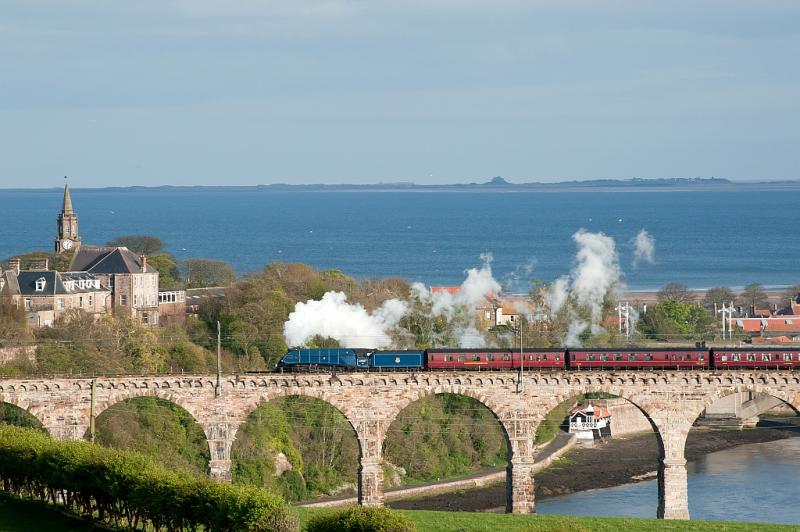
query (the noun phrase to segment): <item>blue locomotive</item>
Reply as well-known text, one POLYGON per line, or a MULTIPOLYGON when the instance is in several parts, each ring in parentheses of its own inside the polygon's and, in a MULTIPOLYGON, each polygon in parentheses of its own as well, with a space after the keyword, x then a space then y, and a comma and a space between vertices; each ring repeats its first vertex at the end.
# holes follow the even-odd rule
POLYGON ((424 367, 424 351, 407 350, 372 351, 364 349, 342 348, 312 348, 308 349, 291 349, 281 359, 278 364, 278 369, 345 369, 349 370, 364 369, 393 370, 391 369, 403 370, 420 369, 424 367))

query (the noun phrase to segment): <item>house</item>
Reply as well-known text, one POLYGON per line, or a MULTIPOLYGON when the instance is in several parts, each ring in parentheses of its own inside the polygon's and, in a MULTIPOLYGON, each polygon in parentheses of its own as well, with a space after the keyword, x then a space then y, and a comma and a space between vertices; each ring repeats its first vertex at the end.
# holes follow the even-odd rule
POLYGON ((47 269, 45 261, 45 269, 28 270, 10 269, 0 273, 0 294, 10 299, 16 306, 24 308, 28 325, 33 328, 52 326, 59 318, 66 317, 69 311, 78 310, 97 317, 110 312, 111 291, 101 283, 100 279, 93 275, 85 272, 61 272, 47 269))
POLYGON ((570 411, 569 418, 569 432, 575 434, 579 440, 585 440, 592 441, 596 439, 601 439, 611 437, 611 415, 607 409, 598 405, 593 405, 591 402, 587 404, 580 404, 576 406, 570 411))
POLYGON ((111 290, 111 309, 115 315, 130 315, 144 324, 153 326, 159 324, 159 294, 158 290, 159 276, 158 271, 147 263, 147 258, 136 254, 124 247, 94 246, 81 246, 74 255, 70 266, 71 270, 90 273, 100 279, 102 284, 111 290))

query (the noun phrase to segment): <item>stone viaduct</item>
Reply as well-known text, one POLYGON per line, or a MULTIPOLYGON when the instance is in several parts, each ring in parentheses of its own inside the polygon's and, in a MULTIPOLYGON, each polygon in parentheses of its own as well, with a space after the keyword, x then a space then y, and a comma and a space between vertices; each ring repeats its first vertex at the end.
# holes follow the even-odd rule
POLYGON ((520 383, 517 372, 456 372, 226 375, 217 392, 215 375, 31 379, 0 379, 0 401, 16 405, 35 415, 56 439, 81 439, 86 436, 92 415, 96 416, 117 402, 141 396, 154 396, 176 403, 192 414, 207 435, 210 452, 209 475, 229 481, 231 474, 231 449, 239 426, 260 403, 291 395, 310 396, 327 402, 343 413, 352 425, 360 445, 358 498, 362 505, 383 504, 383 441, 390 424, 407 405, 432 394, 451 393, 472 397, 492 411, 505 432, 510 458, 507 476, 507 511, 518 513, 534 512, 533 444, 538 424, 553 407, 572 396, 588 392, 605 392, 627 399, 642 411, 651 422, 661 445, 658 517, 684 519, 689 517, 684 447, 691 425, 705 408, 721 398, 738 393, 765 393, 796 408, 800 407, 800 374, 778 371, 600 372, 528 372, 520 383))

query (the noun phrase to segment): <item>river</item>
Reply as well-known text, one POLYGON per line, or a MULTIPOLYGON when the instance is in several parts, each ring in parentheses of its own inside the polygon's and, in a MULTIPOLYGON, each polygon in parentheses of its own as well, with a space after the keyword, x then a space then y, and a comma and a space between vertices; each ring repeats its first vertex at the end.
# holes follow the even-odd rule
MULTIPOLYGON (((771 442, 743 445, 709 454, 687 464, 690 516, 694 519, 707 519, 792 524, 800 524, 800 505, 796 504, 796 488, 800 472, 800 437, 771 442)), ((609 488, 591 490, 545 499, 537 502, 536 511, 541 514, 625 516, 630 517, 655 517, 658 499, 657 480, 653 480, 609 488)))

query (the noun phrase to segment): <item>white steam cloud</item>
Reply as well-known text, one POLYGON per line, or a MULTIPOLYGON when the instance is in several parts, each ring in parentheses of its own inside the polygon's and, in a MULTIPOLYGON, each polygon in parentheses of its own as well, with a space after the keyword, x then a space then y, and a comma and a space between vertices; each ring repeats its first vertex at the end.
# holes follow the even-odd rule
POLYGON ((640 231, 633 240, 634 250, 634 257, 633 264, 635 268, 641 263, 646 263, 650 264, 654 263, 655 255, 655 240, 645 229, 641 229, 640 231))
POLYGON ((593 333, 601 330, 600 322, 602 318, 603 303, 606 295, 621 285, 621 272, 614 240, 603 233, 594 233, 581 229, 571 236, 578 247, 573 268, 569 276, 563 276, 552 283, 544 296, 552 318, 563 308, 571 298, 579 305, 590 310, 590 323, 577 318, 572 308, 568 308, 570 323, 563 342, 567 346, 580 345, 579 335, 590 325, 593 333))
POLYGON ((390 333, 398 324, 403 315, 408 311, 408 303, 395 299, 387 300, 371 314, 361 305, 348 303, 346 294, 339 292, 326 292, 321 300, 310 300, 305 303, 298 302, 284 325, 284 335, 288 346, 302 346, 316 336, 336 339, 341 345, 357 348, 384 348, 392 345, 390 333))
POLYGON ((484 264, 479 268, 471 268, 466 271, 466 279, 454 294, 449 291, 443 291, 431 292, 423 283, 413 283, 412 292, 415 297, 431 306, 431 316, 444 316, 451 320, 460 309, 466 310, 470 318, 470 325, 460 325, 455 332, 460 347, 485 347, 485 338, 474 326, 471 321, 474 309, 485 301, 486 296, 492 294, 499 294, 502 288, 500 284, 493 276, 491 266, 493 258, 490 253, 485 253, 480 256, 484 264))

